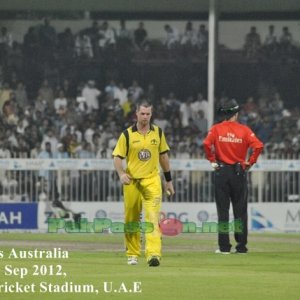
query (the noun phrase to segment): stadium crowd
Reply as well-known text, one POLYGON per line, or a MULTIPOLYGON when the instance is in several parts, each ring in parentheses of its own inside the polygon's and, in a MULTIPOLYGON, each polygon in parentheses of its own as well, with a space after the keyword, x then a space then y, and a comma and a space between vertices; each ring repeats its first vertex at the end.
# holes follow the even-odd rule
MULTIPOLYGON (((106 60, 119 53, 131 55, 142 52, 151 52, 153 44, 142 21, 133 32, 127 29, 125 21, 121 21, 119 30, 113 30, 106 20, 101 25, 95 20, 90 27, 83 29, 77 34, 73 34, 71 28, 66 28, 64 32, 59 33, 52 27, 49 19, 45 18, 44 23, 37 27, 29 27, 22 45, 13 40, 13 34, 9 33, 5 27, 1 28, 0 43, 0 111, 1 115, 0 144, 0 158, 14 157, 23 158, 53 157, 110 158, 118 136, 122 129, 135 121, 135 104, 141 97, 146 97, 155 103, 154 122, 165 131, 172 150, 171 157, 182 158, 203 158, 202 142, 207 130, 208 103, 203 92, 191 93, 187 90, 180 98, 171 90, 163 96, 157 93, 158 87, 149 81, 142 87, 136 77, 127 86, 112 76, 101 88, 97 78, 91 78, 87 80, 75 81, 59 73, 58 65, 78 60, 99 57, 106 60), (31 73, 35 75, 35 89, 27 78, 31 73), (47 150, 45 146, 48 141, 51 147, 47 150), (43 72, 33 73, 39 67, 43 72)), ((300 118, 299 106, 291 110, 286 108, 284 100, 276 89, 267 89, 255 96, 250 96, 246 99, 237 99, 243 108, 240 114, 241 121, 251 127, 265 144, 264 156, 268 158, 299 157, 300 141, 300 118)), ((275 52, 291 56, 295 48, 288 28, 283 28, 283 36, 278 39, 272 36, 274 29, 271 24, 269 33, 265 42, 261 43, 259 34, 253 26, 245 40, 245 52, 247 57, 252 58, 259 53, 268 53, 273 56, 275 52)), ((165 25, 166 38, 163 44, 169 50, 179 47, 188 47, 202 51, 207 51, 208 34, 205 25, 201 24, 198 31, 193 28, 193 23, 189 21, 186 25, 185 32, 181 34, 169 25, 165 25)), ((221 99, 231 95, 216 96, 216 110, 221 99)))

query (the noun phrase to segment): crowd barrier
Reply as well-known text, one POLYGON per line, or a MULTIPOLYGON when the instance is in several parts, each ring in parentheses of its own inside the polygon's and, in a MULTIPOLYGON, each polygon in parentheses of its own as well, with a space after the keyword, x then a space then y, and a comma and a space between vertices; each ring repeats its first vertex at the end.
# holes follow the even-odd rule
MULTIPOLYGON (((68 207, 79 213, 91 223, 96 218, 107 218, 113 221, 119 222, 123 220, 123 210, 122 187, 113 166, 112 160, 82 159, 0 159, 0 230, 48 230, 48 218, 53 216, 52 200, 58 197, 68 207)), ((300 232, 300 209, 299 205, 300 171, 300 160, 259 160, 247 174, 248 178, 249 202, 249 229, 253 231, 300 232)), ((184 159, 186 160, 171 160, 172 172, 176 194, 171 198, 164 196, 162 208, 162 218, 175 218, 183 222, 193 222, 200 228, 204 222, 215 222, 217 218, 214 200, 213 186, 214 182, 212 168, 206 160, 184 159)))
MULTIPOLYGON (((40 201, 50 201, 59 196, 60 200, 65 201, 93 202, 122 201, 122 188, 111 159, 0 159, 0 202, 7 202, 12 203, 27 202, 34 203, 40 201)), ((300 176, 300 160, 259 160, 247 174, 248 180, 249 203, 277 202, 299 202, 300 176)), ((213 174, 211 166, 205 159, 173 159, 171 162, 173 181, 176 193, 172 199, 164 196, 163 202, 193 202, 210 203, 214 201, 213 184, 213 174)))

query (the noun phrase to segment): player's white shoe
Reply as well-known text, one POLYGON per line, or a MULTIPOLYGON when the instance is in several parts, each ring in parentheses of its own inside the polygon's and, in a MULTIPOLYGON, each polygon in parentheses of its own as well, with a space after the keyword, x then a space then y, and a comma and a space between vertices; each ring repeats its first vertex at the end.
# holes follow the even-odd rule
POLYGON ((214 252, 217 254, 222 254, 226 255, 230 254, 230 252, 220 251, 222 250, 218 249, 214 252))
POLYGON ((136 256, 129 256, 127 260, 127 264, 130 265, 137 265, 138 263, 138 257, 136 256))

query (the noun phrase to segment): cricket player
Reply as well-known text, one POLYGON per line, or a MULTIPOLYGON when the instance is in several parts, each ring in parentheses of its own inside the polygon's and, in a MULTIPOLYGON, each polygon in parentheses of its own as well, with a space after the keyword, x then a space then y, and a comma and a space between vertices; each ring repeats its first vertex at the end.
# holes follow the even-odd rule
MULTIPOLYGON (((114 160, 114 166, 118 174, 123 187, 125 215, 125 228, 133 228, 132 224, 139 224, 142 206, 144 209, 145 222, 153 223, 153 231, 145 234, 145 255, 149 266, 159 266, 161 258, 161 234, 159 226, 159 221, 162 196, 162 191, 159 164, 163 170, 166 183, 165 186, 166 192, 170 195, 174 195, 174 189, 171 176, 168 153, 170 149, 168 145, 164 134, 161 129, 150 122, 153 108, 151 104, 146 100, 142 100, 137 106, 136 112, 137 122, 122 133, 113 152, 114 160), (125 170, 121 161, 126 158, 127 167, 125 170)), ((140 231, 138 230, 125 231, 125 242, 127 250, 128 265, 136 265, 141 252, 140 231)))

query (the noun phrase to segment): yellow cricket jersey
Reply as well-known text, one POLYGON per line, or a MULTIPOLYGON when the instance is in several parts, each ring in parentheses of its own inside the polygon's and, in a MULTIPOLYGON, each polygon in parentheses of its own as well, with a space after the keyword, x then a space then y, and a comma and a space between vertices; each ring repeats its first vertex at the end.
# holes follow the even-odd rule
POLYGON ((159 173, 160 172, 159 165, 159 155, 167 152, 170 150, 163 132, 158 126, 151 124, 149 132, 145 135, 138 132, 136 125, 130 127, 123 132, 120 136, 116 146, 113 152, 113 156, 117 156, 123 159, 126 158, 127 164, 127 169, 126 171, 132 178, 137 179, 148 178, 159 173))

